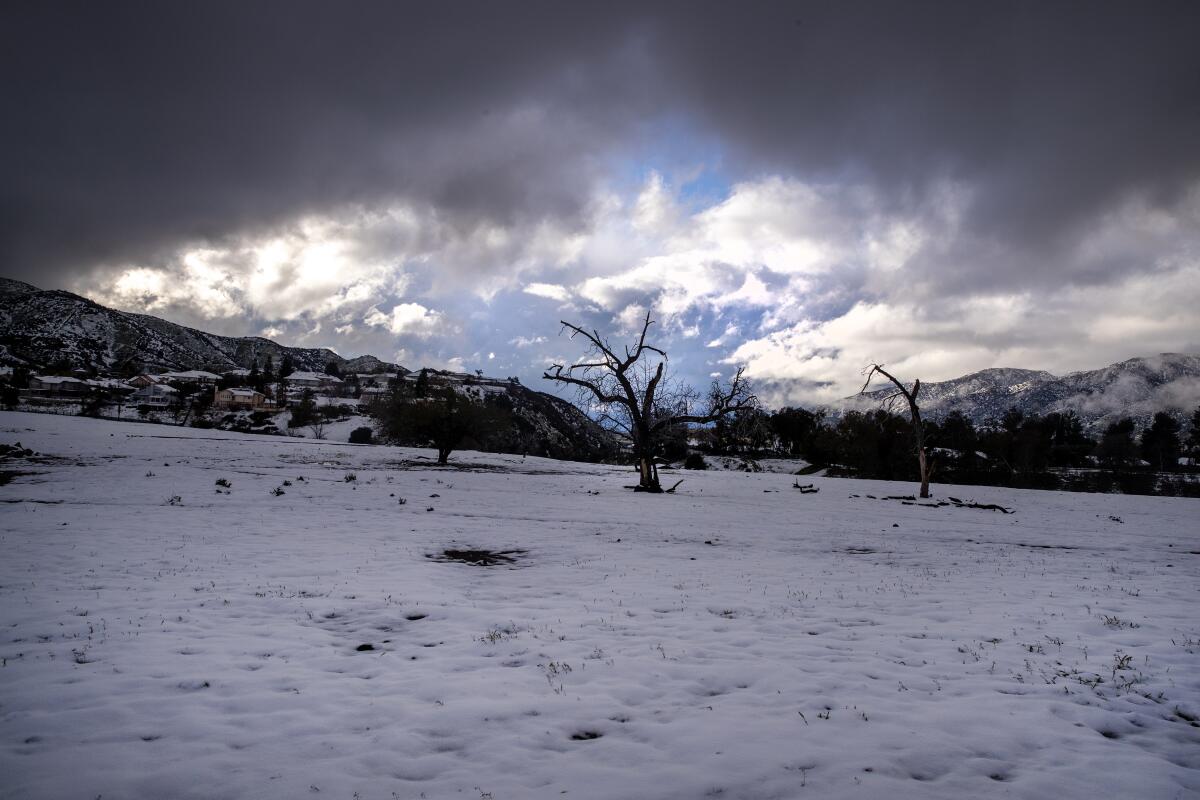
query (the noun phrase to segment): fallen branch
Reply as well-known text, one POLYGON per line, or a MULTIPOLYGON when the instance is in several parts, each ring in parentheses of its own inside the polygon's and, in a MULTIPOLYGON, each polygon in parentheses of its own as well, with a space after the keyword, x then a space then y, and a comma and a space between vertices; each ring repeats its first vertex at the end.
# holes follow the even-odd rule
POLYGON ((911 495, 895 496, 886 496, 878 499, 871 495, 865 495, 871 499, 896 500, 905 505, 916 505, 933 508, 950 506, 958 508, 965 508, 1000 511, 1005 514, 1016 513, 1012 510, 997 504, 985 504, 974 502, 966 502, 956 497, 948 497, 946 501, 928 502, 918 502, 916 497, 911 495))

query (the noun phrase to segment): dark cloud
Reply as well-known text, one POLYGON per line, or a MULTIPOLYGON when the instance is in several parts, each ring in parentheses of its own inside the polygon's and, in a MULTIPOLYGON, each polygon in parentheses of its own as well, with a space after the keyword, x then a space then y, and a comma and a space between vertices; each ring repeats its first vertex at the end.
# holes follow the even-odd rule
POLYGON ((681 118, 722 142, 732 177, 777 170, 823 180, 867 182, 898 207, 924 204, 931 181, 953 179, 972 188, 967 222, 977 240, 1010 243, 1015 271, 1040 272, 1072 230, 1132 192, 1168 207, 1200 174, 1200 6, 1192 2, 1150 2, 617 4, 613 3, 79 3, 10 3, 3 13, 0 55, 6 123, 0 133, 0 262, 5 273, 53 286, 98 263, 156 259, 183 240, 220 240, 315 211, 400 198, 430 205, 459 228, 553 218, 568 226, 585 212, 592 185, 608 163, 655 118, 681 118))

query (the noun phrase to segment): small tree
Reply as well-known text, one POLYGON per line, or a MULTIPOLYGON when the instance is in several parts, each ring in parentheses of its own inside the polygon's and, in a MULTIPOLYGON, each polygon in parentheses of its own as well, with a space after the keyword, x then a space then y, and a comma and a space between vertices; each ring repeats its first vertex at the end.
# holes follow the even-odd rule
POLYGON ((468 440, 477 440, 506 422, 506 415, 500 410, 463 397, 451 387, 432 387, 425 398, 408 397, 398 392, 377 406, 379 416, 377 423, 384 438, 400 444, 419 446, 432 445, 438 452, 438 465, 446 465, 450 454, 468 440))
POLYGON ((911 389, 906 388, 902 383, 878 364, 871 364, 866 371, 867 378, 859 394, 865 393, 873 377, 878 373, 893 384, 895 391, 885 396, 882 400, 883 406, 889 410, 902 398, 907 403, 918 462, 920 485, 920 498, 929 498, 929 484, 933 469, 933 464, 927 453, 925 441, 925 426, 921 416, 917 400, 921 385, 920 380, 915 380, 911 389))
POLYGON ((623 356, 596 330, 590 331, 562 320, 562 325, 572 339, 580 336, 587 345, 583 359, 570 365, 554 364, 542 378, 578 388, 581 404, 601 421, 630 439, 639 473, 638 491, 662 492, 654 459, 661 437, 674 426, 710 424, 732 413, 754 407, 756 402, 740 367, 728 385, 713 382, 706 404, 698 412, 691 411, 697 396, 690 388, 672 381, 666 374, 667 353, 645 341, 653 321, 648 310, 635 346, 625 346, 623 356))
POLYGON ((305 390, 302 395, 300 400, 293 409, 288 424, 288 428, 294 428, 306 426, 312 423, 317 416, 316 403, 313 394, 311 390, 305 390))

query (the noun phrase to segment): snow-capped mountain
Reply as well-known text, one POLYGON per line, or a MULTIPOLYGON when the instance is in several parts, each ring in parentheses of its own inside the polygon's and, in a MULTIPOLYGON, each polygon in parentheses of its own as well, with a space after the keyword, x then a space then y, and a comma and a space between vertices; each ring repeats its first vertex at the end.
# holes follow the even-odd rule
POLYGON ((332 361, 344 372, 368 372, 387 365, 371 355, 348 360, 326 348, 290 348, 261 337, 225 337, 182 326, 153 316, 117 311, 66 291, 45 291, 18 281, 0 278, 0 362, 10 365, 26 365, 35 370, 52 366, 93 367, 102 372, 121 372, 132 362, 137 370, 160 371, 207 369, 218 372, 251 366, 256 360, 261 367, 269 356, 278 367, 285 355, 290 355, 296 369, 322 371, 332 361))
MULTIPOLYGON (((1028 414, 1074 411, 1089 428, 1101 427, 1126 415, 1144 425, 1157 410, 1189 415, 1200 403, 1200 355, 1169 353, 1129 359, 1100 369, 1070 373, 1061 377, 1042 371, 1008 368, 988 369, 948 381, 923 383, 918 398, 924 416, 935 420, 957 410, 978 424, 999 418, 1013 408, 1028 414)), ((874 389, 865 395, 847 398, 841 407, 863 409, 877 406, 891 391, 882 383, 873 382, 874 389)), ((911 376, 896 375, 911 387, 911 376)))

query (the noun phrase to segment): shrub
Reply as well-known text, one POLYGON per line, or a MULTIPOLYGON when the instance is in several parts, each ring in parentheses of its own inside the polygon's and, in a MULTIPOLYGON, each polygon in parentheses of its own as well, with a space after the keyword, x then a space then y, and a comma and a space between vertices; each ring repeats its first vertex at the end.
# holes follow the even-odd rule
POLYGON ((354 429, 349 436, 349 443, 362 444, 371 444, 373 441, 373 431, 371 427, 364 426, 354 429))
POLYGON ((689 453, 683 462, 683 468, 691 470, 706 470, 708 466, 702 455, 698 453, 689 453))

